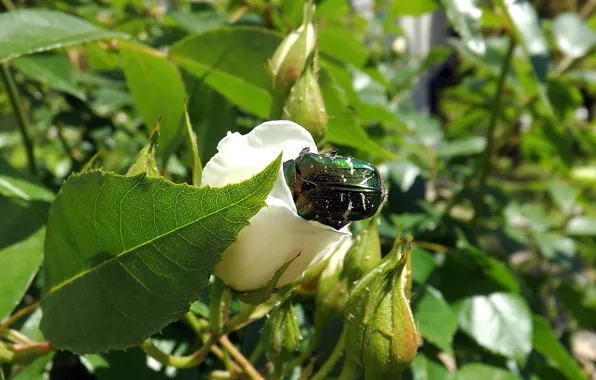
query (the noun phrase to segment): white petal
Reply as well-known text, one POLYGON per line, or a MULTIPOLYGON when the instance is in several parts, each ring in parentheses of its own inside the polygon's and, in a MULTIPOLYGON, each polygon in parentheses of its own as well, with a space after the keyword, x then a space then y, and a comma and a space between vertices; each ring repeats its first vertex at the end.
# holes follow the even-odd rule
MULTIPOLYGON (((238 133, 230 133, 218 143, 218 153, 203 167, 201 186, 208 185, 215 187, 222 187, 231 183, 237 183, 250 178, 261 171, 283 151, 283 162, 296 158, 302 149, 308 147, 312 153, 319 153, 310 133, 296 123, 289 121, 269 121, 261 124, 244 136, 238 133)), ((285 183, 281 166, 278 177, 270 196, 283 200, 291 209, 296 210, 290 191, 285 183)))
POLYGON ((265 285, 282 265, 296 258, 277 283, 277 287, 282 286, 294 280, 309 266, 315 257, 326 252, 330 245, 337 242, 347 233, 325 228, 322 228, 303 219, 293 212, 280 199, 272 198, 268 200, 268 206, 260 211, 257 215, 250 220, 250 225, 242 230, 237 237, 237 241, 224 251, 222 260, 216 267, 214 273, 235 290, 241 291, 255 290, 265 285))

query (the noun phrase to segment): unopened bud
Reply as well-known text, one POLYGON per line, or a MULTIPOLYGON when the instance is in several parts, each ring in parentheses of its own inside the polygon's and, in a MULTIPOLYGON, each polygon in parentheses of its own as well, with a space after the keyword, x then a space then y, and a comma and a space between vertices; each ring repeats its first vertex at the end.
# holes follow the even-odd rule
POLYGON ((313 64, 309 62, 303 73, 298 79, 295 84, 291 89, 284 106, 283 114, 283 118, 289 120, 293 121, 301 125, 311 133, 315 142, 319 142, 324 138, 327 131, 329 118, 319 84, 317 77, 314 72, 313 64))
POLYGON ((414 359, 416 355, 418 344, 418 335, 415 323, 405 291, 407 280, 406 262, 411 250, 411 242, 403 254, 399 243, 383 263, 358 282, 349 297, 345 306, 344 313, 347 320, 346 325, 346 350, 348 357, 358 363, 365 371, 366 379, 390 379, 399 378, 402 371, 407 368, 414 359))
POLYGON ((356 282, 362 278, 374 268, 378 266, 381 261, 381 247, 377 227, 379 214, 368 221, 368 223, 358 235, 345 257, 344 264, 344 276, 348 279, 350 289, 354 286, 356 282))
POLYGON ((314 13, 314 5, 305 4, 304 18, 302 23, 299 28, 289 34, 281 43, 269 62, 270 66, 270 89, 274 98, 278 98, 285 99, 289 91, 303 71, 307 63, 309 57, 315 48, 316 34, 312 20, 314 13))
POLYGON ((272 311, 270 316, 264 326, 262 339, 264 350, 272 361, 278 365, 290 359, 299 346, 301 338, 299 326, 290 299, 284 301, 272 311))

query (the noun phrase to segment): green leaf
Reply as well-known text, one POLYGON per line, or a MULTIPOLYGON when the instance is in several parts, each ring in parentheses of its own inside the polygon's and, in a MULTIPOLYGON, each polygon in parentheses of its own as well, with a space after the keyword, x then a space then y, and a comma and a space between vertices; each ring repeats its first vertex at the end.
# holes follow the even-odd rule
POLYGON ((368 54, 367 50, 363 44, 355 39, 351 30, 337 25, 327 25, 318 32, 318 40, 319 48, 322 53, 342 62, 351 64, 359 68, 363 67, 366 63, 368 59, 368 54))
POLYGON ((448 371, 444 366, 437 362, 433 361, 423 354, 418 354, 414 360, 411 365, 411 369, 412 375, 413 380, 451 380, 455 377, 453 374, 448 372, 448 371))
POLYGON ((139 174, 146 174, 153 177, 159 177, 160 173, 155 158, 155 148, 158 142, 161 117, 158 121, 151 134, 149 143, 141 149, 142 150, 138 153, 126 174, 127 176, 131 176, 139 174))
POLYGON ((456 380, 477 380, 481 379, 484 380, 522 380, 522 378, 505 369, 478 363, 473 363, 471 364, 467 364, 462 367, 456 372, 455 377, 456 380))
POLYGON ((487 296, 472 296, 457 303, 460 327, 480 345, 490 351, 518 361, 524 363, 532 348, 532 324, 530 311, 523 298, 517 295, 508 293, 494 293, 487 296))
POLYGON ((413 280, 419 283, 425 283, 428 279, 435 268, 436 264, 434 258, 432 254, 426 250, 414 244, 412 247, 411 255, 412 265, 412 274, 413 280))
POLYGON ((42 259, 44 236, 44 226, 50 199, 54 199, 52 193, 36 183, 36 181, 9 166, 4 160, 0 158, 0 209, 2 213, 0 220, 0 280, 0 321, 9 316, 24 295, 39 267, 42 259))
POLYGON ((584 56, 596 43, 596 32, 591 28, 587 24, 577 13, 566 12, 558 15, 554 20, 552 26, 552 32, 556 43, 559 49, 566 55, 573 58, 578 58, 584 56))
POLYGON ((531 2, 527 0, 497 0, 496 4, 499 6, 505 15, 528 61, 532 67, 532 73, 533 79, 531 83, 535 88, 544 106, 552 113, 552 107, 547 97, 545 85, 549 59, 548 45, 540 23, 539 17, 531 2))
POLYGON ((566 215, 570 215, 577 203, 578 193, 575 189, 566 183, 558 179, 554 178, 549 180, 547 184, 549 193, 551 197, 562 212, 566 215))
POLYGON ((143 176, 127 177, 100 171, 93 171, 72 175, 64 184, 51 209, 46 237, 45 252, 46 295, 42 304, 44 312, 41 326, 44 334, 54 347, 80 353, 89 353, 114 349, 124 349, 138 344, 184 314, 208 282, 208 274, 221 258, 221 253, 235 240, 238 233, 262 207, 275 182, 281 161, 279 156, 266 169, 249 180, 221 188, 198 188, 184 184, 176 185, 164 179, 143 176))
POLYGON ((568 379, 586 379, 578 364, 561 343, 546 319, 540 316, 535 315, 532 317, 534 334, 533 335, 533 344, 535 349, 546 358, 549 363, 563 374, 568 379))
POLYGON ((281 37, 263 28, 247 27, 225 27, 219 29, 211 30, 185 38, 172 46, 170 50, 170 57, 176 62, 211 86, 237 105, 260 117, 265 118, 269 115, 271 104, 271 98, 266 88, 267 79, 267 62, 281 42, 281 37))
POLYGON ((60 54, 36 54, 15 59, 13 62, 14 67, 30 78, 45 84, 54 89, 68 93, 82 100, 85 100, 85 95, 82 91, 78 89, 71 67, 70 63, 64 55, 60 54))
POLYGON ((592 236, 596 235, 596 218, 592 217, 582 216, 578 216, 571 219, 568 223, 566 227, 566 234, 574 236, 592 236))
POLYGON ((168 15, 174 19, 182 29, 191 34, 203 32, 212 29, 219 28, 227 23, 227 17, 224 15, 214 11, 204 11, 196 13, 192 13, 175 10, 170 10, 168 15))
POLYGON ((433 11, 438 5, 438 1, 434 0, 418 0, 416 1, 399 1, 391 2, 391 6, 389 9, 389 13, 387 17, 392 23, 398 16, 419 16, 426 13, 433 11))
POLYGON ((449 159, 460 156, 468 156, 478 154, 482 152, 486 145, 486 137, 476 136, 474 137, 467 137, 447 142, 439 147, 436 153, 440 158, 449 159))
POLYGON ((422 337, 431 342, 444 351, 453 354, 452 344, 454 335, 457 330, 458 322, 457 316, 438 290, 429 286, 425 286, 421 298, 416 304, 414 308, 414 315, 415 319, 419 325, 419 329, 422 337))
POLYGON ((201 185, 202 171, 202 165, 199 154, 197 143, 197 138, 193 130, 191 122, 188 114, 187 107, 185 101, 184 108, 186 133, 189 145, 191 149, 193 161, 192 172, 192 184, 197 187, 201 185))
POLYGON ((112 38, 127 38, 125 34, 104 30, 88 22, 78 18, 61 12, 38 9, 23 9, 10 12, 6 12, 0 15, 0 24, 2 28, 0 32, 0 62, 24 55, 82 43, 96 40, 112 38))
POLYGON ((466 1, 464 2, 456 0, 441 0, 441 4, 445 8, 447 16, 454 28, 459 34, 461 39, 471 51, 481 55, 486 51, 486 47, 480 31, 480 23, 482 15, 482 10, 479 4, 480 0, 466 1))
POLYGON ((330 116, 328 130, 326 138, 333 143, 354 147, 371 153, 384 155, 387 158, 394 158, 394 154, 386 150, 371 139, 361 126, 353 112, 350 110, 346 100, 343 96, 334 80, 323 65, 319 73, 319 81, 327 110, 330 116))
POLYGON ((153 126, 161 116, 160 139, 158 150, 162 167, 166 166, 167 160, 178 142, 183 120, 183 102, 186 95, 185 89, 178 69, 164 57, 157 55, 151 50, 141 45, 126 43, 121 46, 122 65, 128 86, 138 111, 147 127, 153 126))
POLYGON ((189 88, 189 95, 188 110, 189 116, 193 122, 193 129, 197 137, 197 142, 200 158, 202 162, 208 162, 217 152, 217 146, 219 141, 224 137, 228 131, 232 131, 236 128, 237 107, 232 104, 228 99, 206 84, 193 77, 189 88))

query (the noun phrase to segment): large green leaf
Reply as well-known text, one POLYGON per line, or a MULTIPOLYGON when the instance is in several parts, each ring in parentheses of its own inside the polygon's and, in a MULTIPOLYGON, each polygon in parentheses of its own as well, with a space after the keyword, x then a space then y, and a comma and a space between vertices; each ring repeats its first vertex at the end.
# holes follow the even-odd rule
POLYGON ((174 184, 162 178, 153 178, 142 175, 127 177, 101 171, 94 171, 73 175, 66 181, 52 206, 48 223, 45 246, 46 294, 42 304, 44 312, 41 328, 54 347, 80 353, 90 353, 112 349, 124 349, 138 344, 145 338, 157 332, 189 310, 190 304, 198 298, 200 289, 207 284, 208 276, 226 247, 235 241, 237 234, 261 208, 275 181, 281 161, 279 157, 263 171, 249 180, 222 188, 196 187, 174 184))
POLYGON ((318 43, 322 53, 328 55, 333 58, 343 62, 352 64, 357 67, 364 66, 368 58, 368 54, 366 49, 363 44, 355 39, 351 30, 337 25, 328 25, 320 30, 318 43))
POLYGON ((121 47, 122 65, 127 83, 136 106, 147 128, 152 128, 161 116, 160 141, 158 147, 160 161, 164 164, 174 149, 182 130, 184 110, 183 103, 186 95, 183 83, 178 69, 164 57, 157 55, 152 51, 140 45, 126 43, 121 47))
POLYGON ((0 280, 0 321, 8 316, 19 302, 29 286, 41 263, 43 252, 44 226, 49 204, 54 195, 32 179, 11 167, 0 157, 0 208, 2 216, 0 220, 0 280))
POLYGON ((536 315, 532 317, 534 334, 533 337, 533 343, 535 350, 542 354, 552 366, 558 369, 568 379, 572 380, 579 379, 586 379, 577 363, 561 343, 546 319, 536 315))
POLYGON ((470 364, 467 364, 462 367, 456 372, 455 377, 456 380, 476 380, 480 379, 485 380, 521 380, 521 377, 518 376, 505 369, 478 363, 474 363, 470 364))
POLYGON ((71 94, 81 99, 85 99, 85 95, 82 91, 78 89, 71 66, 67 58, 62 54, 34 54, 36 55, 25 56, 14 60, 13 64, 17 69, 30 78, 46 84, 52 88, 71 94))
POLYGON ((125 34, 104 30, 86 21, 61 12, 38 9, 22 9, 0 15, 0 53, 0 62, 27 54, 73 45, 95 40, 111 38, 125 38, 125 34))
POLYGON ((507 293, 494 293, 487 296, 475 296, 464 299, 457 304, 460 327, 480 345, 488 350, 517 360, 523 363, 532 349, 532 323, 530 311, 524 300, 518 295, 507 293))
POLYGON ((173 60, 228 98, 233 102, 260 117, 266 118, 269 114, 271 103, 271 98, 266 88, 267 78, 267 63, 282 40, 279 35, 262 28, 248 27, 225 27, 190 36, 173 45, 170 51, 170 55, 173 60))
POLYGON ((457 315, 452 310, 439 291, 429 286, 425 286, 421 299, 416 304, 414 310, 415 319, 419 324, 420 333, 423 337, 434 344, 445 352, 452 353, 452 341, 458 325, 457 315))

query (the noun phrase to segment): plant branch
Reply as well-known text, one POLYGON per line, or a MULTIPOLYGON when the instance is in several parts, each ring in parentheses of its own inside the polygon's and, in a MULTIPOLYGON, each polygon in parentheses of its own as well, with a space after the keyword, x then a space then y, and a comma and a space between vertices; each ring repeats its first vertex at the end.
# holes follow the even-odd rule
POLYGON ((154 345, 150 338, 147 338, 140 346, 146 354, 162 364, 168 366, 172 366, 178 368, 191 368, 197 366, 202 363, 207 356, 212 347, 217 341, 217 336, 212 335, 204 345, 193 353, 187 356, 176 356, 165 353, 154 345))
POLYGON ((210 329, 213 334, 220 335, 222 331, 222 319, 223 309, 225 304, 224 299, 224 294, 226 290, 226 286, 224 282, 216 276, 211 288, 210 301, 209 309, 210 309, 209 319, 209 323, 210 329))
POLYGON ((346 334, 346 328, 344 327, 343 331, 330 356, 328 359, 319 370, 310 380, 321 380, 325 379, 328 373, 333 369, 344 353, 346 334))
POLYGON ((41 302, 42 301, 37 301, 33 303, 22 308, 15 313, 9 317, 1 324, 0 325, 0 332, 1 332, 6 329, 13 323, 17 320, 26 315, 30 313, 40 306, 41 302))
POLYGON ((2 63, 1 66, 2 78, 16 118, 26 152, 29 170, 32 175, 36 175, 37 171, 34 153, 34 147, 29 132, 29 126, 25 111, 22 106, 22 101, 15 83, 14 78, 11 73, 7 63, 2 63))
POLYGON ((225 334, 219 340, 222 346, 234 359, 240 366, 243 370, 251 379, 256 380, 265 380, 254 367, 251 363, 234 345, 225 334))
POLYGON ((479 186, 474 205, 474 215, 471 224, 471 231, 475 235, 477 225, 484 203, 484 198, 487 188, 487 182, 488 176, 491 170, 491 160, 493 151, 495 136, 495 131, 498 119, 501 112, 502 105, 502 101, 507 75, 510 69, 512 61, 514 49, 516 44, 514 39, 510 39, 509 46, 506 54, 498 82, 490 119, 486 137, 486 145, 480 166, 479 179, 479 186))

